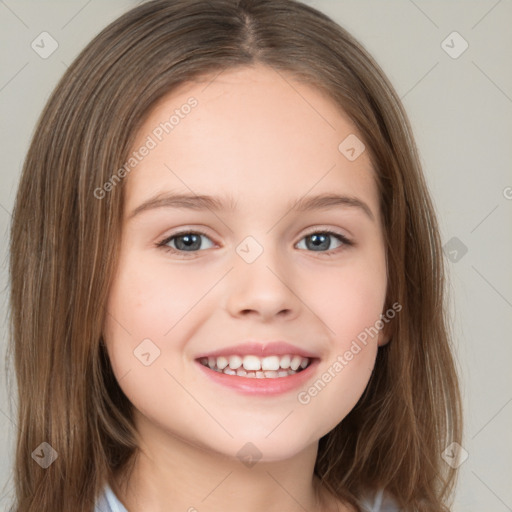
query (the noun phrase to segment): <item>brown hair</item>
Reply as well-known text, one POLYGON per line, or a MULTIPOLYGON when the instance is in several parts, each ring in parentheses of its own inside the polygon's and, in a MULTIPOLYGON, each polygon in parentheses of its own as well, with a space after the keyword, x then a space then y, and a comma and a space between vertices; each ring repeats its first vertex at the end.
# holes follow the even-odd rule
POLYGON ((445 307, 442 252, 433 206, 423 177, 410 125, 396 92, 376 62, 350 34, 321 12, 295 0, 153 0, 134 8, 110 24, 89 43, 61 78, 41 115, 25 161, 14 210, 11 235, 11 343, 18 388, 18 431, 14 475, 17 512, 91 511, 99 493, 115 472, 130 465, 137 448, 130 404, 113 375, 102 338, 106 302, 117 259, 123 207, 122 181, 100 200, 94 195, 126 161, 138 128, 159 99, 183 83, 239 66, 262 63, 325 91, 355 123, 370 154, 380 192, 381 208, 386 236, 389 280, 386 308, 397 301, 403 309, 392 321, 392 341, 379 348, 374 372, 362 397, 341 423, 320 440, 315 472, 332 492, 355 506, 364 491, 385 488, 405 510, 443 511, 455 485, 456 472, 442 460, 441 453, 453 440, 461 444, 462 414, 458 380, 451 349, 445 307), (46 470, 36 464, 30 454, 44 441, 56 450, 59 456, 46 470))

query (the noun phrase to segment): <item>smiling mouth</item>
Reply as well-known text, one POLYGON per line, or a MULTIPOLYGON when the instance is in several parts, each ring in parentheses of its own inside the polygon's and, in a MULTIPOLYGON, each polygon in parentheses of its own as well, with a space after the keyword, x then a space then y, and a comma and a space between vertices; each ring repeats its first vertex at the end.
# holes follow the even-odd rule
POLYGON ((281 356, 275 355, 260 357, 253 355, 240 356, 236 355, 229 356, 209 357, 203 357, 198 360, 202 365, 214 371, 228 375, 250 378, 262 379, 269 378, 283 378, 299 373, 308 367, 313 362, 311 358, 304 357, 297 355, 290 354, 281 356))

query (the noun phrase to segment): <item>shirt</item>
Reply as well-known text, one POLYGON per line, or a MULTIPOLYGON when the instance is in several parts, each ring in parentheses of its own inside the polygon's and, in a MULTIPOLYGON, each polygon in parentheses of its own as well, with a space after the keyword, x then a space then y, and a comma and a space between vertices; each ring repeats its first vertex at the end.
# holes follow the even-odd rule
MULTIPOLYGON (((383 488, 372 497, 366 497, 361 500, 361 504, 365 512, 400 512, 400 510, 394 501, 394 500, 385 494, 383 488)), ((97 501, 95 507, 95 512, 128 512, 127 510, 118 499, 108 484, 106 484, 103 492, 97 501)))
POLYGON ((126 508, 122 504, 107 483, 104 488, 103 493, 99 497, 95 505, 94 512, 128 512, 126 508))

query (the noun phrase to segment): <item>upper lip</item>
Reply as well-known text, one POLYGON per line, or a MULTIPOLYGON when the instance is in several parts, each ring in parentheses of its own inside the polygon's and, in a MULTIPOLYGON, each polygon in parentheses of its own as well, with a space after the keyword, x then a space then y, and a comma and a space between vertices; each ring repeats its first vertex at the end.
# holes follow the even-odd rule
POLYGON ((318 356, 314 353, 284 341, 251 341, 227 347, 206 353, 200 354, 197 359, 204 357, 215 357, 236 355, 240 356, 253 355, 260 357, 275 355, 299 355, 306 358, 318 358, 318 356))

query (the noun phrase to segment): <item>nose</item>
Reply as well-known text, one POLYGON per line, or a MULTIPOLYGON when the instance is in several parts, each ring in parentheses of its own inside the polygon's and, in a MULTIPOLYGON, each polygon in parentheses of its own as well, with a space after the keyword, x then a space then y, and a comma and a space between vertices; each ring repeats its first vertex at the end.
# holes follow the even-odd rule
POLYGON ((289 266, 273 251, 265 249, 257 259, 249 264, 236 254, 235 265, 227 277, 227 293, 226 310, 234 317, 242 317, 253 316, 265 322, 271 321, 275 317, 281 317, 288 321, 296 318, 303 304, 299 298, 300 291, 298 282, 289 266))

